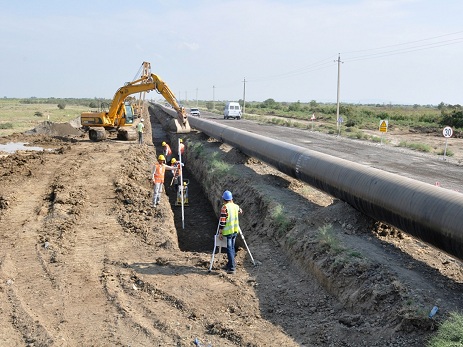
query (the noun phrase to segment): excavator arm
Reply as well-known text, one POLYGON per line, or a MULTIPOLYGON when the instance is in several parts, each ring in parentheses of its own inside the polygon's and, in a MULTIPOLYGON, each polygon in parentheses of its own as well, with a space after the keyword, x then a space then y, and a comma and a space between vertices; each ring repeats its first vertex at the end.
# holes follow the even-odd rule
POLYGON ((104 129, 118 129, 126 125, 131 125, 132 121, 128 116, 127 111, 126 99, 129 95, 141 92, 155 90, 164 97, 169 104, 176 110, 179 125, 183 131, 189 132, 189 126, 187 123, 187 115, 185 109, 178 104, 175 96, 165 82, 155 74, 150 74, 128 83, 118 89, 114 95, 111 105, 108 112, 95 113, 93 112, 85 112, 81 114, 81 125, 90 129, 89 137, 94 141, 99 141, 105 138, 104 129))
POLYGON ((164 97, 169 104, 177 111, 179 124, 186 124, 187 120, 187 115, 185 109, 178 104, 175 96, 165 82, 155 74, 150 75, 139 79, 129 83, 118 89, 113 98, 113 102, 107 116, 111 119, 114 119, 114 123, 120 123, 119 119, 123 113, 122 109, 124 106, 124 101, 128 96, 139 92, 155 90, 164 97))
POLYGON ((151 74, 151 77, 156 87, 157 92, 163 95, 163 96, 169 103, 177 112, 178 116, 178 121, 182 124, 186 124, 187 120, 187 115, 185 109, 179 105, 177 101, 175 96, 168 86, 155 74, 151 74))

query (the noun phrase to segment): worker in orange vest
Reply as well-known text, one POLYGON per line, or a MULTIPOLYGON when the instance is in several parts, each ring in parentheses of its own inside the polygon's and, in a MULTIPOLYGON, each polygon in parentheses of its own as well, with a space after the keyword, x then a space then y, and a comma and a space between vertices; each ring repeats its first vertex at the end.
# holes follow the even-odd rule
POLYGON ((185 144, 184 146, 183 141, 181 138, 179 141, 179 156, 181 155, 183 157, 185 150, 185 144))
POLYGON ((162 191, 163 183, 164 185, 165 170, 174 170, 175 168, 171 166, 165 164, 166 160, 164 155, 160 154, 158 158, 158 162, 154 164, 152 170, 151 179, 153 182, 154 186, 153 203, 153 207, 156 207, 160 203, 160 199, 162 191))
POLYGON ((165 141, 163 142, 162 143, 163 151, 163 155, 164 155, 168 163, 169 162, 170 162, 172 154, 172 151, 170 146, 165 141))
POLYGON ((174 184, 175 190, 176 192, 178 189, 179 185, 181 185, 180 178, 181 175, 182 177, 182 166, 184 166, 184 164, 174 158, 172 158, 171 162, 171 166, 175 169, 172 170, 173 178, 171 185, 174 184))

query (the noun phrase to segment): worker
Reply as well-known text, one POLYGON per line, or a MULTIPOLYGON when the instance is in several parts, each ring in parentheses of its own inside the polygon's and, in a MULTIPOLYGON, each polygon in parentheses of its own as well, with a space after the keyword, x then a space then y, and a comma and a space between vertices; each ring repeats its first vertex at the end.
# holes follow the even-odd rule
POLYGON ((163 143, 162 141, 163 153, 168 163, 169 162, 170 162, 172 154, 172 151, 170 146, 164 141, 163 143))
POLYGON ((184 181, 186 182, 183 182, 183 188, 184 189, 180 188, 181 186, 179 185, 179 188, 177 192, 177 200, 175 204, 177 206, 181 205, 182 203, 182 189, 183 191, 183 204, 186 206, 190 205, 189 204, 188 195, 188 182, 184 181))
POLYGON ((139 145, 143 144, 143 140, 144 120, 145 119, 141 118, 139 123, 137 125, 138 143, 139 145))
POLYGON ((179 141, 179 156, 182 156, 183 157, 185 150, 185 144, 184 146, 183 141, 181 138, 179 141))
POLYGON ((225 236, 227 240, 227 255, 228 261, 226 266, 226 270, 228 274, 234 274, 236 270, 235 251, 235 243, 237 235, 240 231, 239 222, 239 214, 242 214, 242 210, 238 205, 233 202, 233 197, 231 191, 225 190, 222 196, 223 201, 223 205, 221 209, 219 223, 219 239, 222 240, 225 236))
POLYGON ((172 181, 174 185, 175 189, 175 191, 178 191, 178 188, 181 183, 180 180, 181 175, 182 177, 182 166, 184 166, 184 164, 174 158, 173 157, 171 161, 171 165, 174 169, 172 171, 173 177, 172 181))
POLYGON ((156 207, 160 203, 160 199, 164 182, 165 170, 173 170, 173 167, 165 164, 165 157, 161 154, 158 158, 158 162, 154 164, 152 170, 151 179, 153 182, 154 186, 153 203, 153 207, 156 207))

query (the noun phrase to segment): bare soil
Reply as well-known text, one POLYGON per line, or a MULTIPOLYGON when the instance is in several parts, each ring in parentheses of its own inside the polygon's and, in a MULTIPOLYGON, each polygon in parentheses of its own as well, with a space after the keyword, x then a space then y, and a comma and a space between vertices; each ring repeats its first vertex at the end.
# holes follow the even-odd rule
POLYGON ((173 143, 176 135, 163 133, 154 119, 147 128, 145 145, 111 140, 98 143, 90 142, 85 136, 64 129, 58 134, 37 130, 33 135, 17 134, 0 139, 0 143, 25 142, 51 150, 40 152, 18 152, 1 158, 0 219, 1 224, 0 263, 0 346, 362 346, 423 346, 449 312, 462 310, 463 269, 461 262, 395 229, 365 217, 346 204, 282 174, 261 162, 195 132, 183 136, 190 148, 201 142, 201 152, 191 150, 185 157, 190 203, 182 215, 170 186, 169 174, 166 175, 166 192, 156 210, 151 206, 152 190, 148 177, 157 151, 167 135, 173 143), (238 271, 233 276, 220 269, 226 263, 226 254, 216 254, 211 273, 209 269, 221 192, 225 189, 232 190, 235 200, 244 210, 241 226, 256 265, 251 260, 242 240, 237 253, 238 271), (222 174, 204 164, 203 155, 216 156, 233 167, 229 174, 222 174), (439 307, 438 314, 431 319, 427 316, 434 305, 439 307))

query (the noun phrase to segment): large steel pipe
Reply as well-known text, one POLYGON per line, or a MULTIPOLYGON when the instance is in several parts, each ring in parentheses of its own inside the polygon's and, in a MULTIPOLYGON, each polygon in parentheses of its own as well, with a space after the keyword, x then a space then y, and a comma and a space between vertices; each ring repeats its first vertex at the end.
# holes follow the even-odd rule
POLYGON ((257 158, 276 168, 287 175, 297 178, 349 204, 366 215, 394 226, 429 243, 442 250, 463 259, 463 194, 376 169, 297 146, 202 119, 190 117, 191 126, 212 137, 236 148, 249 156, 257 158))

